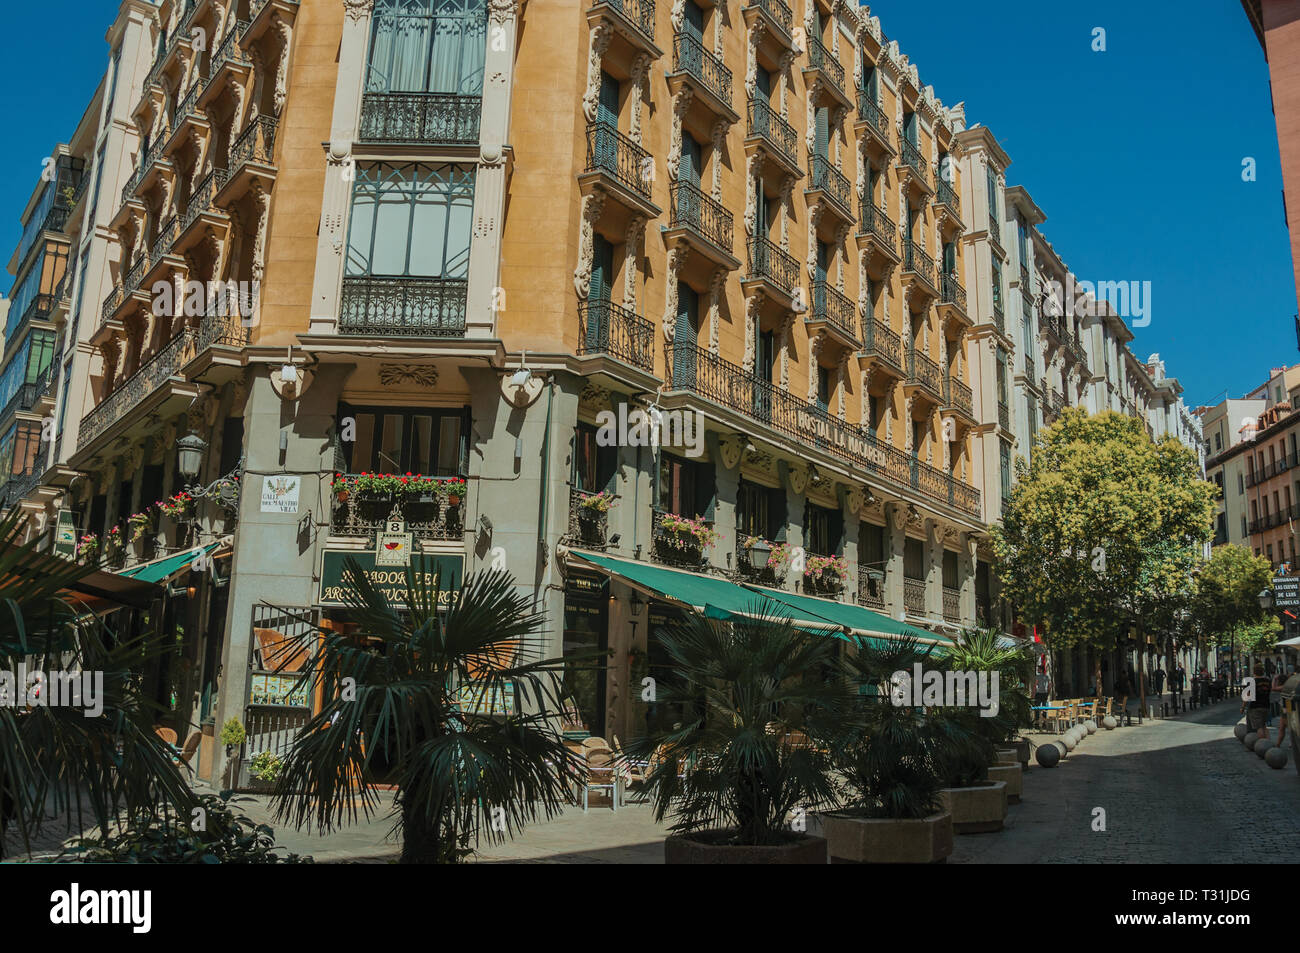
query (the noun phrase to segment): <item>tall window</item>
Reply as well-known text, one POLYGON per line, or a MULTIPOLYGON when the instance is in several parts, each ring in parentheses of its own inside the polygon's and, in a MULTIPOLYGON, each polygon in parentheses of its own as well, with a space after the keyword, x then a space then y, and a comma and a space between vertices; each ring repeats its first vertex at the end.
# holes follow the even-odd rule
POLYGON ((413 408, 357 407, 339 404, 340 432, 350 417, 354 424, 354 440, 344 442, 343 449, 349 472, 409 473, 424 475, 450 476, 466 473, 468 457, 467 432, 467 410, 460 408, 413 408))
POLYGON ((617 469, 617 446, 601 446, 597 439, 597 429, 591 425, 580 422, 575 433, 575 444, 573 484, 576 489, 587 492, 613 491, 617 469))
POLYGON ((808 552, 821 555, 840 555, 843 543, 843 518, 841 512, 810 503, 806 505, 804 530, 805 538, 805 547, 808 552))
POLYGON ((999 345, 996 351, 997 394, 999 404, 1008 404, 1008 359, 1007 352, 999 345))
POLYGON ((346 273, 351 276, 434 277, 467 278, 474 194, 474 169, 470 166, 446 164, 442 165, 378 163, 357 168, 353 197, 346 273))
POLYGON ((1002 273, 1002 269, 1000 261, 995 257, 992 262, 991 272, 993 307, 998 310, 1003 310, 1002 273))
POLYGON ((997 203, 997 184, 996 175, 992 165, 988 164, 986 167, 986 186, 988 201, 988 207, 990 218, 995 220, 999 220, 997 203))
POLYGON ((1011 495, 1012 479, 1011 456, 1011 447, 1005 442, 999 440, 1000 460, 1000 476, 1002 499, 1007 501, 1011 495))
POLYGON ((486 0, 375 0, 372 37, 366 90, 374 92, 423 92, 481 96, 487 36, 486 0))

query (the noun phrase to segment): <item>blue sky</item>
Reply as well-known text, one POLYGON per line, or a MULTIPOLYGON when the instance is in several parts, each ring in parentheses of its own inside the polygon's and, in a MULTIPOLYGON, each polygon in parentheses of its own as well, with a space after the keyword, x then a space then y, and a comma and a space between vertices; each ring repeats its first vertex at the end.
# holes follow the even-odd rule
MULTIPOLYGON (((1014 160, 1007 181, 1025 186, 1049 218, 1042 230, 1080 279, 1152 281, 1151 325, 1138 331, 1132 346, 1142 359, 1159 351, 1193 403, 1243 393, 1263 380, 1270 366, 1298 361, 1293 319, 1296 307, 1266 60, 1239 4, 1233 0, 1094 0, 1086 4, 1012 0, 983 5, 965 0, 880 0, 871 6, 890 38, 897 39, 946 105, 965 100, 968 122, 988 125, 1014 160), (1257 160, 1257 182, 1242 182, 1242 159, 1257 160), (1106 29, 1107 52, 1091 51, 1093 28, 1106 29)), ((19 238, 18 217, 53 146, 70 135, 107 64, 104 34, 117 8, 117 0, 44 0, 6 5, 0 81, 13 122, 7 149, 0 153, 0 237, 6 262, 19 238), (57 72, 52 72, 48 40, 50 24, 59 23, 57 72)))
POLYGON ((1041 230, 1078 277, 1090 280, 1151 280, 1151 321, 1129 345, 1141 359, 1157 351, 1181 382, 1190 405, 1241 394, 1265 379, 1269 367, 1299 361, 1293 318, 1296 302, 1267 62, 1237 0, 1092 0, 1087 4, 1015 0, 986 4, 949 0, 877 0, 870 9, 947 106, 964 100, 968 123, 988 126, 1012 158, 1007 184, 1025 186, 1048 218, 1041 230), (1242 160, 1249 155, 1257 160, 1257 181, 1242 182, 1242 160), (1106 52, 1092 52, 1095 27, 1106 29, 1106 52))

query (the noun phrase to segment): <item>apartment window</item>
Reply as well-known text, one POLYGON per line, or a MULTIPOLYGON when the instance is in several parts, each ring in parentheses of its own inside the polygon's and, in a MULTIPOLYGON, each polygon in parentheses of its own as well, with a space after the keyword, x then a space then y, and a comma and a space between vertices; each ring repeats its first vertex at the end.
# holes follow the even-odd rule
MULTIPOLYGON (((1024 356, 1024 366, 1026 374, 1032 378, 1036 376, 1036 368, 1034 340, 1034 331, 1032 317, 1024 316, 1022 322, 1022 348, 1024 356)), ((1022 295, 1028 292, 1022 289, 1022 295)))
POLYGON ((783 539, 786 510, 785 492, 781 489, 764 487, 742 480, 739 485, 737 499, 737 531, 741 537, 754 536, 772 540, 783 539))
POLYGON ((1002 499, 1006 500, 1010 498, 1012 483, 1011 448, 1005 441, 999 441, 1000 461, 1000 476, 1002 499))
POLYGON ((24 384, 34 384, 41 375, 46 372, 53 362, 56 348, 56 332, 44 329, 37 329, 27 336, 7 365, 0 379, 0 407, 4 407, 24 384))
POLYGON ((1027 270, 1029 267, 1029 260, 1027 236, 1027 229, 1023 219, 1018 217, 1017 239, 1018 244, 1019 265, 1027 270))
POLYGON ((463 475, 467 470, 468 448, 468 409, 360 407, 340 403, 339 415, 341 423, 349 417, 355 422, 355 440, 343 443, 344 455, 349 472, 409 473, 430 476, 463 475))
POLYGON ((484 64, 487 41, 486 0, 375 0, 366 90, 376 92, 423 92, 481 96, 484 64))
POLYGON ((572 477, 574 488, 587 492, 612 491, 617 471, 617 446, 601 446, 597 440, 597 428, 591 424, 580 423, 575 434, 574 468, 572 477))
POLYGON ((1243 475, 1239 471, 1237 485, 1238 483, 1238 491, 1239 495, 1243 495, 1245 487, 1243 475))
POLYGON ((999 345, 996 351, 997 396, 1000 404, 1008 404, 1008 353, 999 345))
POLYGON ((997 199, 997 184, 995 171, 991 164, 986 164, 986 188, 988 200, 988 207, 990 218, 996 221, 1000 219, 998 212, 997 199))
POLYGON ((469 165, 406 163, 400 164, 380 163, 357 167, 352 206, 346 274, 351 276, 434 277, 463 279, 467 278, 474 194, 474 167, 469 165))
POLYGON ((110 62, 109 77, 107 85, 107 96, 104 114, 106 119, 111 120, 113 115, 112 111, 115 98, 115 88, 119 70, 121 51, 120 46, 113 50, 110 62))
POLYGON ((41 434, 41 423, 32 421, 18 421, 0 440, 0 483, 7 481, 10 477, 29 474, 33 471, 41 434))
POLYGON ((667 453, 662 453, 657 478, 657 497, 659 510, 685 516, 712 520, 714 515, 716 490, 712 466, 696 461, 687 460, 667 453))
POLYGON ((1215 435, 1215 448, 1216 452, 1221 451, 1222 447, 1221 435, 1217 432, 1215 435))
POLYGON ((806 505, 804 526, 805 548, 808 552, 823 555, 837 555, 841 553, 843 541, 843 520, 841 512, 810 503, 806 505))
POLYGON ((991 273, 992 279, 992 291, 993 305, 996 310, 1003 310, 1002 273, 1002 269, 1001 262, 995 257, 992 263, 991 273))

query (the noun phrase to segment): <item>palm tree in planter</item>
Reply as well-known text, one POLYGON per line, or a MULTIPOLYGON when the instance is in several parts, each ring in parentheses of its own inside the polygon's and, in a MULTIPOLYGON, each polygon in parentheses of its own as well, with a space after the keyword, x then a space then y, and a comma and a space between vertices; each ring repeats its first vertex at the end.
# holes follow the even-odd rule
POLYGON ((527 823, 554 816, 563 806, 581 768, 577 757, 565 748, 558 730, 564 659, 541 659, 543 615, 532 610, 510 575, 495 570, 468 577, 459 593, 443 592, 437 575, 417 558, 407 571, 406 592, 399 606, 373 587, 357 562, 349 559, 344 571, 347 608, 362 638, 332 633, 305 667, 304 678, 325 700, 321 712, 298 733, 280 769, 274 798, 278 816, 300 828, 315 825, 323 832, 356 819, 355 798, 368 818, 380 803, 372 783, 395 784, 395 828, 402 833, 402 863, 446 863, 464 860, 478 841, 500 842, 527 823))
POLYGON ((38 672, 46 677, 39 687, 16 677, 0 680, 0 857, 5 856, 5 831, 14 831, 24 848, 30 850, 31 838, 49 827, 81 834, 92 828, 108 831, 167 818, 189 820, 196 801, 175 763, 174 752, 153 730, 163 711, 142 693, 139 675, 163 652, 160 640, 128 637, 110 632, 106 623, 85 611, 69 593, 93 568, 37 549, 36 542, 22 542, 27 522, 16 509, 0 521, 0 598, 7 606, 0 614, 0 669, 6 676, 38 672))
POLYGON ((943 861, 953 848, 952 817, 941 805, 941 766, 952 746, 958 743, 962 733, 940 712, 917 709, 901 694, 896 672, 912 675, 917 664, 929 669, 943 668, 943 661, 932 656, 932 646, 922 646, 914 637, 889 641, 860 639, 857 652, 849 655, 845 663, 851 677, 860 687, 860 717, 836 747, 836 766, 844 783, 844 807, 823 817, 823 828, 832 858, 843 862, 926 863, 943 861))
POLYGON ((647 761, 646 779, 635 787, 649 794, 657 822, 672 812, 671 834, 664 846, 668 863, 826 863, 825 840, 804 834, 801 818, 834 800, 830 746, 852 711, 852 696, 843 677, 837 630, 812 632, 795 626, 790 619, 767 614, 760 603, 750 615, 723 622, 691 610, 661 638, 673 676, 655 686, 660 705, 683 712, 680 724, 630 744, 629 755, 647 761))

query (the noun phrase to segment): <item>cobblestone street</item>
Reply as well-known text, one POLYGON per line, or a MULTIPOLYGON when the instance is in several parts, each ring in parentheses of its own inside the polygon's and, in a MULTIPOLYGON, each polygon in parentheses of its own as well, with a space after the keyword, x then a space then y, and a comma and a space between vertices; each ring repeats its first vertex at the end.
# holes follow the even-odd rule
MULTIPOLYGON (((1293 858, 1288 846, 1300 841, 1300 778, 1291 762, 1282 770, 1273 770, 1233 738, 1233 726, 1240 718, 1236 702, 1227 701, 1176 717, 1092 735, 1055 769, 1044 769, 1031 760, 1022 804, 1011 806, 1003 833, 957 837, 951 863, 1286 863, 1293 858), (1093 808, 1105 809, 1106 831, 1092 831, 1093 808)), ((1269 737, 1276 737, 1277 719, 1273 720, 1269 737)), ((1036 742, 1051 736, 1033 736, 1036 742)))

